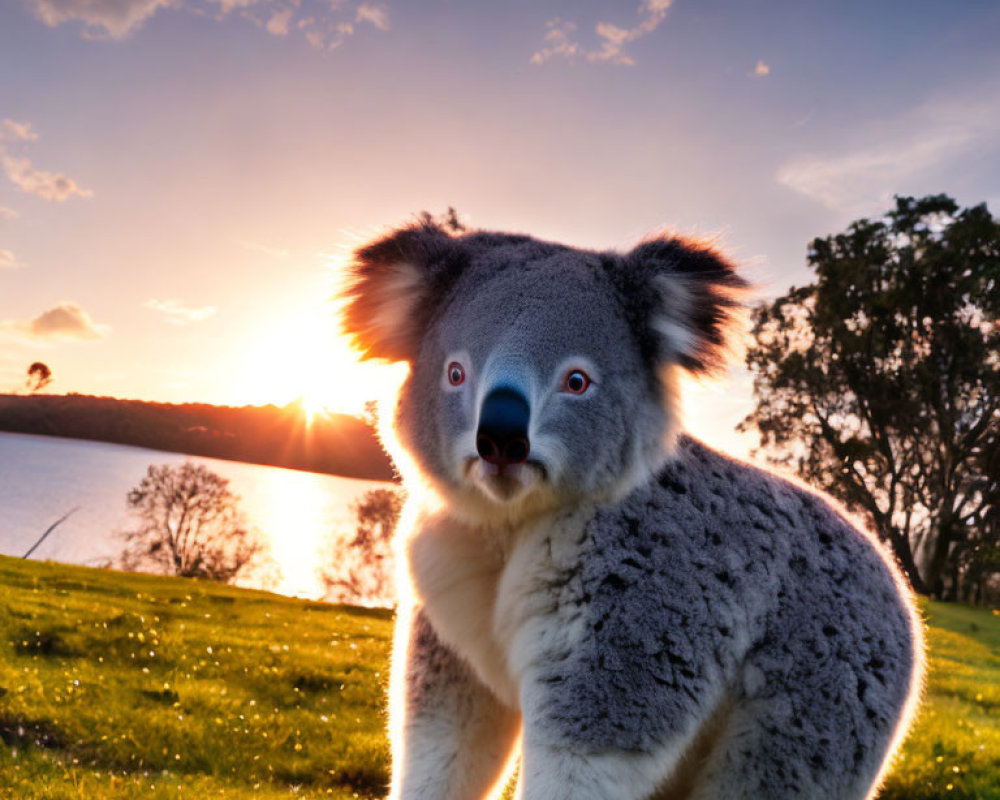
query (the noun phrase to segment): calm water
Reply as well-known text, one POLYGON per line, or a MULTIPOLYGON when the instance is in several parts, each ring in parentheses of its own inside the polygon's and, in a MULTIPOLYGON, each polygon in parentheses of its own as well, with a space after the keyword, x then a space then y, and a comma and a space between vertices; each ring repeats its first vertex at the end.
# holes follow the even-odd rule
POLYGON ((115 533, 128 527, 131 519, 125 502, 128 491, 139 483, 150 464, 179 464, 188 458, 229 479, 231 488, 241 496, 241 505, 251 525, 265 534, 283 575, 276 591, 318 598, 322 590, 314 571, 331 538, 351 535, 354 527, 350 504, 367 490, 387 484, 171 453, 125 446, 40 436, 0 433, 0 553, 21 557, 53 522, 74 508, 79 508, 52 533, 31 557, 87 565, 99 565, 116 558, 122 546, 115 533))

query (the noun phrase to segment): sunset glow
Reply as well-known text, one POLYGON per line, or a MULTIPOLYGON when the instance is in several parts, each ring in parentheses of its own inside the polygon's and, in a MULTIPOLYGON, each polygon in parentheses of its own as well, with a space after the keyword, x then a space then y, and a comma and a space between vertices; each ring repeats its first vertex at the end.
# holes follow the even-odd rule
POLYGON ((479 2, 379 0, 0 0, 0 661, 0 800, 278 800, 468 800, 687 797, 1000 800, 1000 391, 1000 118, 1000 0, 869 2, 690 0, 479 2))
POLYGON ((309 421, 322 412, 363 415, 366 402, 392 393, 405 371, 405 366, 361 362, 344 337, 338 333, 338 323, 335 312, 329 304, 308 307, 265 330, 260 331, 248 343, 237 381, 237 394, 248 404, 284 405, 300 401, 309 421))
MULTIPOLYGON (((366 401, 390 391, 402 368, 359 364, 335 331, 330 253, 341 259, 385 228, 452 207, 471 227, 517 231, 582 247, 625 249, 662 227, 694 235, 721 233, 720 244, 764 294, 776 296, 807 277, 805 246, 814 237, 842 229, 851 219, 884 211, 893 193, 920 195, 947 190, 962 203, 1000 205, 996 175, 1000 137, 1000 60, 996 14, 974 4, 921 3, 905 26, 892 13, 809 4, 705 8, 701 3, 617 4, 364 4, 222 3, 212 15, 195 2, 50 3, 26 0, 0 11, 0 194, 0 392, 24 387, 28 365, 41 360, 53 370, 49 392, 230 405, 302 403, 304 413, 361 412, 366 401)), ((728 447, 734 426, 751 408, 751 380, 739 364, 721 389, 692 393, 687 417, 699 434, 728 447)))

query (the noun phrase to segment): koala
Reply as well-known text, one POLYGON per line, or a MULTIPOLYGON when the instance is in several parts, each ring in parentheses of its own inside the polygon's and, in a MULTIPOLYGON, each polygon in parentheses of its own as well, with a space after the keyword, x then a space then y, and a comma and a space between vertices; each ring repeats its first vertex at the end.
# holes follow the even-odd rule
POLYGON ((380 434, 409 491, 398 537, 401 594, 390 678, 391 800, 474 800, 498 791, 516 767, 520 800, 852 800, 873 797, 907 725, 921 688, 922 630, 905 582, 878 545, 818 494, 766 471, 724 456, 678 431, 678 373, 705 373, 724 364, 728 330, 746 283, 722 254, 695 242, 661 235, 625 253, 589 251, 504 232, 453 232, 426 220, 393 231, 356 251, 342 296, 342 326, 366 357, 409 364, 391 414, 383 413, 380 434))

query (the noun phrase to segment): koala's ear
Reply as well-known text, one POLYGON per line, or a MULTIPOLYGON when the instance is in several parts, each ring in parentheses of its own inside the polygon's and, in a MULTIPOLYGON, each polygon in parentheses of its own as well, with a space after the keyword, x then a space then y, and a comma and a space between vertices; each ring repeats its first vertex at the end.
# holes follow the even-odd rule
POLYGON ((652 340, 655 357, 660 363, 675 363, 696 374, 721 370, 727 360, 728 342, 749 285, 737 272, 732 263, 711 247, 685 239, 664 237, 643 242, 625 256, 633 280, 638 280, 647 301, 642 304, 646 328, 652 340))
POLYGON ((348 270, 340 298, 344 303, 341 313, 341 328, 364 358, 378 358, 393 361, 412 361, 415 357, 424 331, 437 301, 464 266, 467 259, 457 240, 434 223, 425 220, 396 230, 358 249, 348 270))

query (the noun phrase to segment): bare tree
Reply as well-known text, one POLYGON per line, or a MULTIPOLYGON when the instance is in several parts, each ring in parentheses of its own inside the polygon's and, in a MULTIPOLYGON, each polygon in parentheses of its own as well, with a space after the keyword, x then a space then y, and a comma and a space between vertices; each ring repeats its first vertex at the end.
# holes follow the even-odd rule
POLYGON ((355 536, 343 546, 337 539, 319 571, 320 577, 326 588, 326 598, 334 601, 347 602, 363 601, 379 604, 391 605, 395 596, 392 579, 393 565, 391 540, 402 509, 403 497, 401 491, 390 489, 375 489, 366 493, 352 508, 356 515, 357 525, 355 536))
POLYGON ((53 381, 51 369, 44 362, 34 362, 28 367, 27 374, 26 388, 29 394, 37 393, 48 386, 53 381))
POLYGON ((239 497, 230 490, 229 481, 201 465, 188 461, 179 466, 151 465, 139 485, 128 493, 128 505, 136 521, 135 527, 122 533, 126 545, 120 561, 124 569, 160 572, 185 577, 194 577, 229 583, 259 562, 264 554, 264 547, 258 536, 249 529, 239 508, 239 497))

